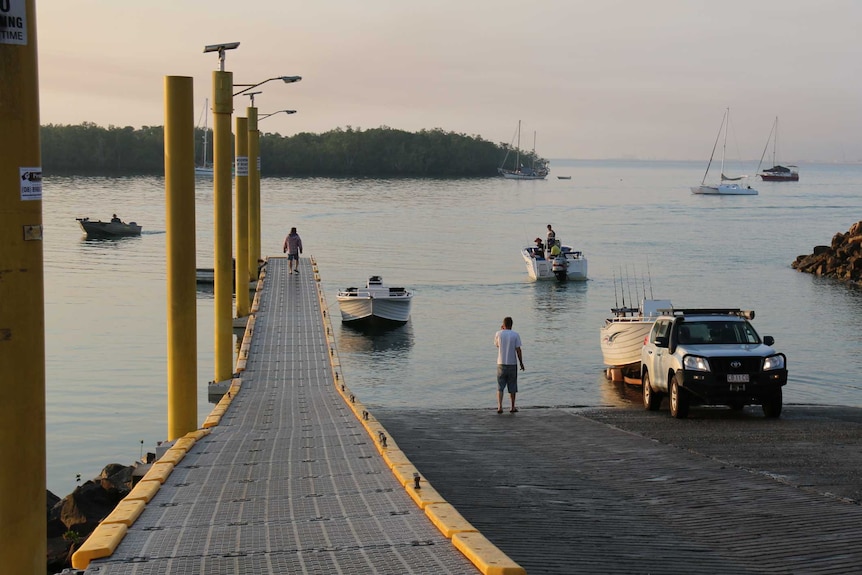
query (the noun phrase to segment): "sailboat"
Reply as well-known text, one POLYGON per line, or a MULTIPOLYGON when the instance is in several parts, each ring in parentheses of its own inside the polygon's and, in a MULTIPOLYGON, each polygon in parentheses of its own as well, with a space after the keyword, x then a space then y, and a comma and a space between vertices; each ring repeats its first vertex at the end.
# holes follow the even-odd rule
POLYGON ((537 159, 535 153, 535 131, 534 135, 533 151, 532 156, 533 160, 531 166, 525 166, 521 165, 520 156, 520 144, 521 122, 519 119, 517 134, 516 159, 514 169, 508 169, 504 168, 511 149, 511 145, 507 150, 506 154, 501 165, 497 170, 505 179, 530 180, 536 180, 545 179, 550 171, 547 165, 547 161, 541 158, 537 159))
POLYGON ((773 126, 766 144, 758 166, 758 176, 764 181, 799 181, 799 176, 797 166, 793 165, 784 166, 777 163, 778 117, 776 116, 773 126), (760 170, 763 160, 768 149, 771 140, 773 144, 773 154, 772 152, 773 167, 768 169, 760 170))
POLYGON ((727 134, 729 123, 729 108, 727 108, 723 117, 722 121, 713 149, 708 165, 700 186, 690 188, 693 194, 715 195, 757 195, 758 191, 748 186, 741 185, 737 183, 748 176, 729 177, 724 174, 724 170, 727 134), (717 185, 706 185, 706 181, 714 156, 719 140, 722 135, 722 131, 724 135, 721 164, 720 180, 717 185))
POLYGON ((203 119, 203 140, 202 159, 201 164, 195 167, 195 174, 202 176, 213 176, 213 165, 207 161, 208 135, 208 126, 207 122, 208 116, 208 99, 207 99, 202 113, 203 119))

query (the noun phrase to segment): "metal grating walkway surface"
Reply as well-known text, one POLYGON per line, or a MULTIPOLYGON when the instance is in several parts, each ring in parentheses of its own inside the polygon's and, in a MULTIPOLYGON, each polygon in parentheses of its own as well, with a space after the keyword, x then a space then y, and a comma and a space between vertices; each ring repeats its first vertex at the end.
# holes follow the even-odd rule
POLYGON ((309 259, 300 260, 300 273, 288 275, 285 258, 269 258, 241 389, 212 433, 198 441, 179 463, 111 556, 90 562, 85 575, 336 574, 477 574, 477 568, 437 529, 405 491, 377 451, 367 432, 336 390, 314 271, 309 259))

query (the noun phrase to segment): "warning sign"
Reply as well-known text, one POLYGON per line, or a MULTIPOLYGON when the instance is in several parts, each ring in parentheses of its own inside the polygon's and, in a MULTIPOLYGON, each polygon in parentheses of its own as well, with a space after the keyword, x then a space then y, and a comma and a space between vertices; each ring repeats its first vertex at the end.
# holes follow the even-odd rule
MULTIPOLYGON (((42 171, 41 167, 29 168, 19 168, 20 178, 20 198, 22 201, 35 200, 42 200, 42 171)), ((4 0, 0 0, 1 5, 4 0)))
POLYGON ((8 44, 27 45, 27 29, 26 6, 25 0, 0 0, 0 44, 8 44))
POLYGON ((249 164, 247 156, 237 156, 235 166, 235 176, 248 176, 248 172, 249 164))

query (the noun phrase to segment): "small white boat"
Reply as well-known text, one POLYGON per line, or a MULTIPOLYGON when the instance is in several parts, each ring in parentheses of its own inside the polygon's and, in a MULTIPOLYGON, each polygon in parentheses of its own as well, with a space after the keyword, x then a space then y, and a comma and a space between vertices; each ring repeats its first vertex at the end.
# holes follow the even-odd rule
POLYGON ((727 134, 730 120, 729 107, 725 112, 704 176, 700 185, 691 188, 691 192, 695 194, 708 195, 757 195, 758 191, 750 186, 736 183, 747 178, 747 176, 730 177, 725 175, 724 171, 727 134), (714 157, 718 142, 722 135, 722 131, 724 135, 724 141, 722 151, 720 178, 718 185, 707 185, 706 182, 714 157))
POLYGON ((116 218, 111 221, 105 222, 98 220, 93 221, 88 218, 76 218, 81 228, 89 238, 112 238, 134 236, 140 236, 142 227, 134 222, 125 223, 116 218))
POLYGON ((631 365, 640 363, 641 353, 645 338, 649 333, 656 319, 660 314, 659 310, 672 308, 670 300, 643 299, 639 308, 626 307, 612 308, 613 317, 606 319, 600 330, 600 341, 604 364, 610 368, 625 368, 631 365))
POLYGON ((583 281, 587 279, 587 259, 581 251, 575 251, 570 247, 562 245, 560 255, 552 256, 537 247, 528 246, 520 250, 530 278, 534 280, 556 279, 560 281, 572 280, 577 281, 583 281))
POLYGON ((350 287, 338 292, 337 297, 342 316, 342 321, 346 323, 379 324, 403 324, 409 320, 413 293, 402 287, 390 287, 383 285, 381 276, 371 276, 364 288, 350 287))

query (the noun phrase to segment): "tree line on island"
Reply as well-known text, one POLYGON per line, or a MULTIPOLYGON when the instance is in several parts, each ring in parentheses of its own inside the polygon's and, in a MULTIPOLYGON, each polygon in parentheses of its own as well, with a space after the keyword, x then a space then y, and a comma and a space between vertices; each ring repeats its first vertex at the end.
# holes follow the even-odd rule
MULTIPOLYGON (((409 132, 384 126, 365 130, 348 126, 320 134, 302 133, 291 136, 262 132, 260 138, 261 176, 339 177, 493 177, 510 147, 506 144, 495 144, 479 137, 435 129, 409 132)), ((42 166, 44 174, 160 174, 164 172, 164 130, 162 126, 124 127, 101 127, 93 123, 86 122, 79 125, 61 125, 49 124, 41 127, 42 166)), ((195 128, 195 162, 212 157, 212 130, 204 136, 203 128, 195 128), (204 156, 204 141, 208 148, 204 156)), ((521 163, 527 165, 538 159, 533 153, 521 150, 521 163)), ((515 153, 508 154, 510 164, 514 163, 515 153)))

